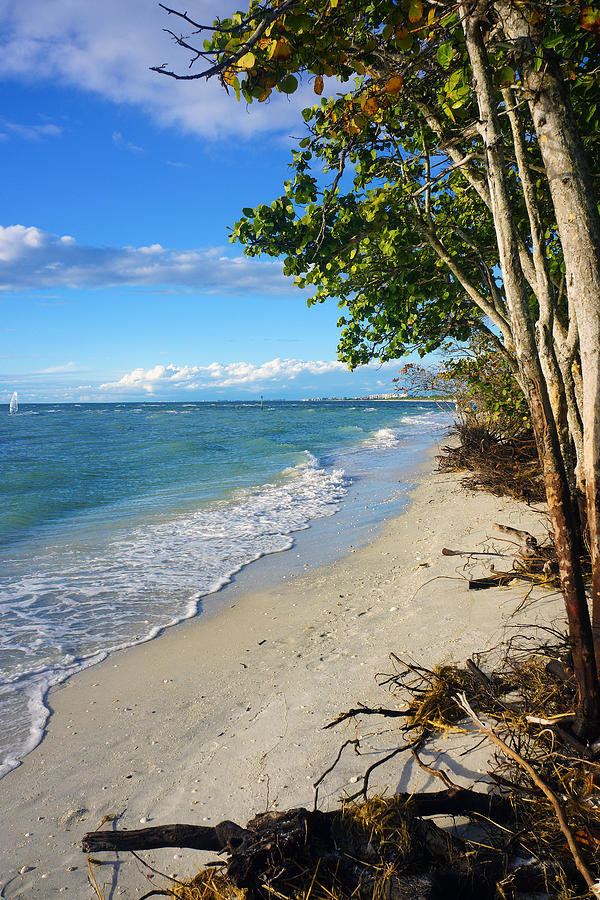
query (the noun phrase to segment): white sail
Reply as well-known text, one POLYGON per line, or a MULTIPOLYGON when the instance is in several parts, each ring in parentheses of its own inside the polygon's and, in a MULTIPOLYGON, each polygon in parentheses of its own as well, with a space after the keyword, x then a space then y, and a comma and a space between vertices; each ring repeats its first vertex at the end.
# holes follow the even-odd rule
POLYGON ((10 402, 9 410, 9 414, 16 414, 18 411, 18 405, 17 392, 15 391, 12 396, 10 402))

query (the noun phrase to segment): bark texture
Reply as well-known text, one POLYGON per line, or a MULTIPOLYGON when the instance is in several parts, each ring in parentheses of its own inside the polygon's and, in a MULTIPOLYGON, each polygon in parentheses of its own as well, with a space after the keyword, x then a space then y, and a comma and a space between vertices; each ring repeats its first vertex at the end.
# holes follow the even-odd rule
POLYGON ((566 289, 570 308, 576 318, 579 341, 583 395, 582 413, 585 493, 592 565, 593 632, 596 658, 600 660, 600 223, 593 181, 568 95, 553 52, 546 52, 543 64, 537 72, 534 60, 539 36, 534 25, 527 21, 520 6, 509 2, 499 2, 505 35, 514 45, 517 51, 532 118, 546 170, 566 267, 566 289))
POLYGON ((541 363, 528 301, 525 278, 520 264, 519 245, 507 181, 502 132, 500 127, 491 71, 480 24, 487 14, 487 5, 479 3, 474 7, 461 6, 463 29, 473 75, 473 85, 479 108, 480 130, 485 150, 491 205, 507 302, 521 378, 530 407, 532 422, 543 470, 550 516, 554 533, 560 575, 572 643, 574 666, 581 694, 575 730, 579 737, 595 736, 600 726, 600 694, 590 619, 581 566, 581 530, 578 512, 565 468, 548 388, 541 363))

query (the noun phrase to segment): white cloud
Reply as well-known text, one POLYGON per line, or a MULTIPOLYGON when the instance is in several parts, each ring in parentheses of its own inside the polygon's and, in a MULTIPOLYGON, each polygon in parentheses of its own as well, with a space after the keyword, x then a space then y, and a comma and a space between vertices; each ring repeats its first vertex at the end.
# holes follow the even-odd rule
POLYGON ((6 139, 11 136, 30 141, 38 141, 48 137, 54 137, 59 136, 62 132, 62 128, 51 122, 47 122, 27 125, 10 121, 0 117, 0 128, 4 130, 3 137, 6 139))
POLYGON ((60 237, 31 226, 13 225, 0 228, 0 290, 30 290, 49 287, 94 288, 126 286, 183 288, 206 294, 243 292, 281 294, 292 290, 291 280, 283 277, 281 263, 274 261, 225 256, 222 248, 202 248, 187 250, 172 250, 157 244, 138 247, 98 247, 79 245, 73 237, 67 235, 60 237))
POLYGON ((52 366, 44 369, 40 370, 38 374, 56 374, 67 373, 71 372, 76 369, 75 363, 72 361, 65 364, 52 366))
MULTIPOLYGON (((190 55, 177 47, 163 29, 185 33, 185 23, 167 15, 156 3, 145 0, 105 0, 101 3, 61 0, 43 3, 38 0, 4 0, 0 9, 0 77, 45 83, 52 80, 94 92, 117 103, 131 103, 146 109, 160 125, 175 125, 188 132, 215 137, 232 134, 248 135, 267 130, 279 130, 297 122, 297 110, 303 101, 299 95, 290 100, 277 93, 271 102, 253 106, 250 115, 245 105, 226 95, 216 79, 180 82, 150 71, 149 67, 167 63, 169 68, 186 72, 190 55)), ((195 0, 193 16, 203 24, 210 24, 214 18, 237 8, 234 2, 223 4, 222 0, 195 0)))
POLYGON ((225 364, 214 362, 206 366, 197 366, 157 365, 150 369, 137 368, 121 377, 118 381, 101 384, 100 390, 109 393, 124 395, 138 395, 143 392, 152 395, 170 392, 175 388, 181 389, 198 390, 209 388, 264 384, 271 385, 287 380, 292 380, 303 375, 323 376, 336 372, 347 372, 347 367, 340 361, 307 361, 277 358, 259 365, 243 362, 225 364))
POLYGON ((4 228, 0 226, 0 263, 12 263, 18 260, 30 252, 41 249, 46 241, 46 237, 42 231, 34 227, 28 227, 20 225, 15 225, 4 228))
POLYGON ((136 153, 143 153, 144 151, 142 147, 138 146, 126 139, 120 131, 114 131, 112 135, 112 140, 114 145, 123 149, 136 153))

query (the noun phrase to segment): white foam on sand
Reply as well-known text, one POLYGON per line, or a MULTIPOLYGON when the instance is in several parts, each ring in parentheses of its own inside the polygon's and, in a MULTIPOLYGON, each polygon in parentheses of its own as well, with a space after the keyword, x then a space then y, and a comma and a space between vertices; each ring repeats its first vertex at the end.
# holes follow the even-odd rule
POLYGON ((196 614, 202 597, 220 590, 244 566, 268 554, 290 549, 295 531, 306 529, 314 518, 334 514, 347 491, 348 481, 340 468, 324 468, 312 454, 306 453, 301 463, 287 471, 279 480, 253 489, 239 491, 233 496, 187 516, 135 528, 104 546, 75 545, 43 551, 25 576, 6 578, 1 604, 3 620, 0 648, 5 652, 0 693, 5 698, 0 715, 0 779, 40 742, 49 713, 44 701, 48 689, 105 657, 110 652, 153 639, 160 631, 196 614))

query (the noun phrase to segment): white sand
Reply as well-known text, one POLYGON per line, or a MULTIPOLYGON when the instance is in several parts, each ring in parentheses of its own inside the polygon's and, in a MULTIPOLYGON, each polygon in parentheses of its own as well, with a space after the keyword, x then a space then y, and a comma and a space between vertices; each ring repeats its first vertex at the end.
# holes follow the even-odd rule
MULTIPOLYGON (((330 809, 342 794, 356 789, 355 778, 379 757, 402 743, 401 734, 391 725, 370 720, 322 732, 321 727, 356 702, 390 705, 394 700, 375 683, 375 673, 391 671, 390 650, 425 665, 465 658, 498 642, 521 596, 519 589, 467 591, 463 568, 468 557, 442 557, 442 547, 465 551, 507 550, 498 536, 490 541, 494 520, 540 533, 540 518, 525 506, 485 494, 463 493, 455 476, 424 473, 407 513, 388 523, 376 541, 330 565, 238 599, 235 606, 207 620, 190 620, 151 642, 114 655, 51 692, 52 716, 44 742, 0 782, 0 897, 52 898, 61 892, 85 900, 96 896, 88 882, 86 858, 78 846, 84 832, 95 829, 105 815, 120 815, 115 827, 132 828, 175 822, 214 824, 225 817, 243 824, 257 811, 313 804, 312 782, 332 763, 343 740, 361 734, 365 755, 359 759, 349 748, 320 791, 320 804, 330 809)), ((106 862, 94 870, 105 897, 138 897, 160 883, 132 857, 106 854, 106 862)), ((377 772, 372 784, 380 789, 439 789, 439 783, 415 767, 409 753, 403 753, 377 772)), ((163 871, 190 876, 203 855, 193 851, 163 850, 145 856, 163 871)), ((518 616, 524 623, 562 621, 561 601, 555 596, 538 599, 518 616)), ((454 777, 470 784, 486 772, 485 754, 444 760, 454 777)), ((501 559, 479 558, 476 570, 493 560, 502 568, 501 559)), ((440 742, 442 754, 453 742, 440 742)))

